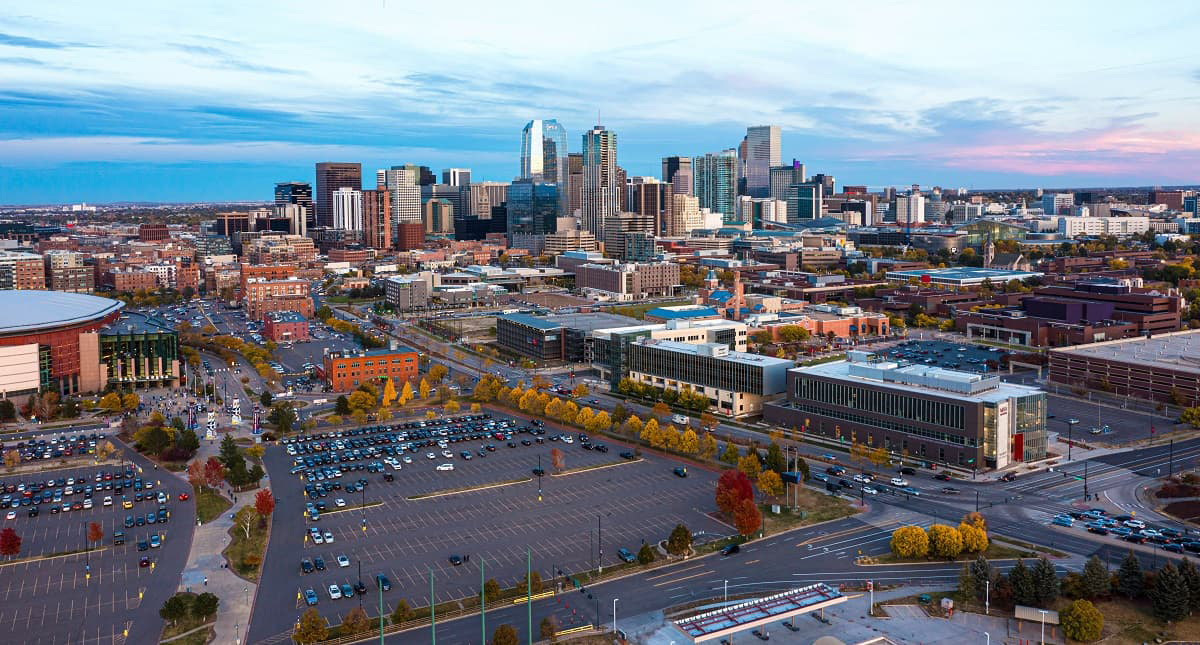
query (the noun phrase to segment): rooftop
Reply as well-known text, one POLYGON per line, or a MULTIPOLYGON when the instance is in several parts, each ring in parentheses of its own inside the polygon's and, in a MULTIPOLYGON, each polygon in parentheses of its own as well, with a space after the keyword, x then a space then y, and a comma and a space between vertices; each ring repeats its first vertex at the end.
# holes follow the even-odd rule
POLYGON ((141 312, 125 311, 118 320, 103 328, 99 333, 103 336, 112 336, 134 334, 158 334, 167 333, 172 334, 176 331, 163 320, 141 312))
POLYGON ((675 621, 676 626, 696 642, 717 638, 721 634, 752 627, 770 620, 778 619, 844 602, 846 598, 837 590, 823 583, 813 585, 744 602, 732 604, 710 611, 675 621))
POLYGON ((922 279, 925 275, 936 281, 981 282, 987 278, 994 282, 1005 282, 1015 279, 1023 279, 1031 277, 1039 277, 1045 274, 1039 272, 984 268, 978 267, 955 267, 953 268, 935 268, 888 271, 886 275, 890 279, 898 278, 903 279, 911 278, 922 279))
POLYGON ((1072 354, 1090 358, 1136 363, 1150 369, 1155 368, 1177 370, 1200 375, 1200 330, 1187 330, 1154 336, 1149 338, 1141 337, 1116 340, 1071 347, 1051 349, 1053 353, 1072 354))
POLYGON ((306 318, 298 312, 294 311, 281 311, 277 312, 269 312, 268 317, 272 322, 279 323, 290 323, 305 322, 306 318))
POLYGON ((394 349, 386 349, 388 348, 365 350, 352 350, 329 352, 328 357, 333 358, 371 357, 397 354, 418 353, 415 349, 405 346, 398 346, 394 349))
POLYGON ((690 343, 648 338, 642 338, 637 340, 635 344, 698 356, 706 356, 737 363, 767 367, 782 365, 794 365, 794 361, 748 353, 729 350, 729 346, 721 343, 690 343))
POLYGON ((794 371, 842 380, 937 396, 975 402, 1000 402, 1010 398, 1026 396, 1042 392, 1039 388, 1004 382, 998 377, 925 365, 887 360, 873 353, 861 351, 850 351, 846 360, 799 368, 794 371))
POLYGON ((664 319, 680 319, 700 317, 709 317, 719 315, 715 309, 711 307, 700 305, 683 305, 685 306, 666 307, 662 307, 651 309, 645 312, 645 316, 651 316, 664 319))
POLYGON ((91 321, 118 311, 125 306, 121 301, 90 295, 51 291, 27 290, 1 290, 0 295, 0 336, 37 331, 49 328, 91 321))

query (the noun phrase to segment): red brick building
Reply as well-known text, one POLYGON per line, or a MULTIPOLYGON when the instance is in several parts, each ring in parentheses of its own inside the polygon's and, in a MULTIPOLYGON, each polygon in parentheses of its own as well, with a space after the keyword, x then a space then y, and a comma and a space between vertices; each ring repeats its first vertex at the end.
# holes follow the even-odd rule
POLYGON ((397 227, 397 238, 395 250, 402 251, 424 248, 424 225, 420 222, 400 222, 397 227))
POLYGON ((334 352, 324 356, 323 367, 324 377, 334 392, 344 392, 352 390, 363 383, 380 381, 384 377, 394 379, 400 390, 404 381, 417 381, 419 358, 415 349, 400 347, 393 350, 383 349, 360 352, 334 352))
POLYGON ((287 342, 301 342, 310 340, 308 319, 296 311, 281 311, 267 314, 263 330, 264 337, 276 343, 287 342))
POLYGON ((284 311, 295 311, 307 317, 313 316, 313 304, 310 295, 310 285, 308 281, 295 278, 272 280, 264 278, 253 278, 244 282, 243 299, 248 317, 253 320, 263 321, 266 313, 284 311))
POLYGON ((112 269, 109 274, 109 280, 116 292, 135 292, 141 289, 154 290, 158 288, 158 276, 153 272, 137 269, 112 269))
POLYGON ((145 242, 163 241, 170 238, 169 230, 166 224, 158 223, 144 223, 139 226, 138 236, 140 241, 145 242))

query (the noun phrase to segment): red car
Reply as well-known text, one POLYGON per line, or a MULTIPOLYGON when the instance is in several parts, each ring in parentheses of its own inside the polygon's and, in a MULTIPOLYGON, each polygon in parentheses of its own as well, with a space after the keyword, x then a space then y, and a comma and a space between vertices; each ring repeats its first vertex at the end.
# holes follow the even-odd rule
POLYGON ((178 497, 179 501, 186 501, 189 499, 189 495, 186 493, 180 493, 178 497))

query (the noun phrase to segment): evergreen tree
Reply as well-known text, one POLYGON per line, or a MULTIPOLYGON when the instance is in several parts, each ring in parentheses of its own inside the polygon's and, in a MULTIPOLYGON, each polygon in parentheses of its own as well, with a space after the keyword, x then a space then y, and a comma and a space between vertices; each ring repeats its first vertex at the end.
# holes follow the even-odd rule
POLYGON ((240 458, 240 453, 231 433, 224 436, 220 444, 218 460, 228 469, 234 467, 234 463, 240 458))
POLYGON ((1014 603, 1022 605, 1035 605, 1037 597, 1033 574, 1020 558, 1017 563, 1009 572, 1008 580, 1012 589, 1014 603))
POLYGON ((1032 569, 1036 604, 1041 607, 1047 607, 1059 596, 1060 590, 1059 580, 1053 565, 1042 555, 1032 569))
POLYGON ((768 448, 767 454, 765 462, 766 469, 775 471, 780 474, 786 470, 786 460, 780 447, 776 442, 772 441, 768 448))
POLYGON ((1200 572, 1189 558, 1182 558, 1179 565, 1178 570, 1185 583, 1188 588, 1189 594, 1189 610, 1193 612, 1200 610, 1200 572))
POLYGON ((1083 597, 1090 600, 1107 597, 1111 590, 1111 580, 1108 572, 1103 562, 1096 556, 1092 556, 1086 563, 1082 573, 1079 589, 1083 597))
POLYGON ((958 584, 958 596, 961 601, 965 601, 976 598, 978 594, 975 585, 975 577, 971 570, 971 565, 964 563, 961 569, 958 584))
POLYGON ((1154 585, 1150 592, 1153 613, 1156 617, 1165 622, 1181 620, 1188 615, 1189 595, 1187 584, 1178 570, 1172 564, 1168 563, 1156 572, 1154 585))
POLYGON ((989 585, 993 575, 993 570, 988 561, 981 553, 971 565, 971 572, 975 580, 974 587, 976 593, 976 597, 982 599, 987 593, 989 585))
POLYGON ((1139 597, 1144 593, 1144 575, 1138 560, 1131 550, 1122 563, 1118 572, 1117 589, 1121 594, 1131 599, 1139 597))

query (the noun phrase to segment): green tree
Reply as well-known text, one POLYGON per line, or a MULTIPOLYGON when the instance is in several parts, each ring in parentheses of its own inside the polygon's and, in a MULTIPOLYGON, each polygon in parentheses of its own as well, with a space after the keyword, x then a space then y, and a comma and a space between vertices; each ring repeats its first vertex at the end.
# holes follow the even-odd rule
POLYGON ((15 420, 16 416, 16 407, 10 399, 4 398, 6 399, 0 399, 0 422, 11 422, 15 420))
POLYGON ((1086 563, 1081 576, 1079 590, 1082 596, 1088 600, 1108 597, 1111 590, 1111 578, 1104 564, 1097 556, 1093 555, 1086 563))
POLYGON ((724 450, 720 458, 721 462, 731 465, 736 465, 740 455, 737 446, 731 442, 727 442, 724 450))
POLYGON ((1118 570, 1116 587, 1118 592, 1130 599, 1139 598, 1144 592, 1144 575, 1138 560, 1130 550, 1118 570))
POLYGON ((400 599, 394 608, 390 618, 391 624, 396 625, 412 620, 413 612, 405 599, 400 599))
POLYGON ((768 470, 772 470, 778 474, 782 474, 786 469, 786 460, 780 447, 775 441, 772 441, 768 448, 765 462, 765 466, 768 470))
POLYGON ((547 615, 541 622, 539 627, 541 639, 547 641, 554 642, 558 629, 558 625, 557 621, 553 615, 547 615))
POLYGON ((186 596, 180 594, 175 594, 168 598, 160 609, 159 614, 162 619, 169 621, 174 624, 179 620, 187 616, 190 609, 189 603, 186 596))
POLYGON ((928 534, 918 526, 910 526, 899 527, 893 532, 890 542, 890 548, 893 554, 902 558, 924 557, 928 555, 930 546, 928 534))
POLYGON ((971 565, 964 563, 960 571, 957 593, 960 601, 965 602, 976 598, 977 592, 975 586, 975 578, 971 570, 971 565))
POLYGON ((228 469, 233 467, 233 464, 242 458, 241 454, 232 434, 226 434, 222 439, 219 447, 218 460, 228 469))
POLYGON ((974 578, 974 587, 977 598, 982 598, 995 573, 987 560, 982 553, 971 563, 971 572, 974 578))
POLYGON ((1190 558, 1182 558, 1179 565, 1178 569, 1188 588, 1189 594, 1189 609, 1193 612, 1200 610, 1200 573, 1190 558))
POLYGON ((1064 634, 1069 638, 1076 641, 1087 642, 1094 641, 1100 638, 1103 627, 1103 617, 1099 610, 1089 601, 1081 599, 1074 601, 1060 612, 1060 621, 1064 634))
POLYGON ((192 604, 191 611, 192 615, 198 618, 205 619, 209 618, 216 614, 218 610, 220 601, 217 596, 208 592, 197 595, 192 604))
POLYGON ((1013 592, 1013 598, 1017 605, 1036 605, 1037 594, 1032 573, 1022 560, 1018 559, 1017 564, 1008 572, 1008 580, 1013 592))
POLYGON ((1060 591, 1060 583, 1053 565, 1043 556, 1038 559, 1031 572, 1034 585, 1035 599, 1035 604, 1040 607, 1049 607, 1054 600, 1058 598, 1060 591))
POLYGON ((519 645, 519 641, 517 631, 513 626, 507 624, 503 624, 496 628, 490 641, 491 645, 519 645))
POLYGON ((335 414, 341 416, 347 416, 351 414, 348 398, 344 395, 339 395, 335 402, 335 414))
POLYGON ((290 402, 282 402, 273 405, 267 419, 270 423, 274 424, 281 434, 291 432, 297 419, 296 413, 290 402))
POLYGON ((169 447, 171 443, 171 435, 160 426, 154 426, 147 431, 139 442, 140 447, 149 454, 155 455, 159 455, 169 447))
POLYGON ((637 554, 637 562, 642 565, 647 565, 651 563, 655 560, 655 553, 648 543, 643 542, 643 543, 637 554))
POLYGON ((308 608, 302 615, 293 634, 293 640, 302 645, 314 643, 327 639, 328 635, 327 622, 315 608, 308 608))
POLYGON ((1157 571, 1154 577, 1154 585, 1150 592, 1153 613, 1156 617, 1165 622, 1178 621, 1187 616, 1190 596, 1187 584, 1173 564, 1167 563, 1157 571))
POLYGON ((264 390, 260 396, 260 401, 261 405, 265 408, 269 408, 272 404, 273 396, 270 390, 264 390))
POLYGON ((681 555, 685 554, 690 550, 692 541, 692 534, 690 530, 682 524, 677 524, 668 538, 666 547, 667 551, 673 555, 681 555))

